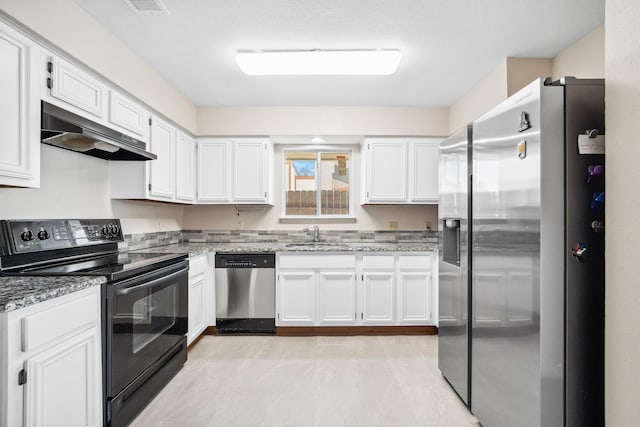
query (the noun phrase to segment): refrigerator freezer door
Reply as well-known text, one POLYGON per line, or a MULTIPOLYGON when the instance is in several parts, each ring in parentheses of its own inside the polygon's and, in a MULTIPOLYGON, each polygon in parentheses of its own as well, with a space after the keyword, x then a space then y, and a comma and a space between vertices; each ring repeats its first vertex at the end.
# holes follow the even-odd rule
POLYGON ((469 357, 468 290, 469 286, 468 275, 468 186, 469 182, 468 171, 468 136, 469 128, 465 127, 440 144, 440 182, 439 229, 441 235, 439 253, 439 363, 439 368, 444 376, 465 403, 470 405, 469 370, 469 357))
POLYGON ((563 386, 563 321, 562 317, 563 291, 563 180, 562 87, 545 87, 539 79, 475 121, 473 125, 472 218, 472 359, 471 363, 472 411, 486 427, 527 427, 562 426, 563 386), (553 407, 541 408, 542 388, 545 401, 556 402, 553 407), (547 312, 541 314, 541 299, 550 302, 544 308, 547 312), (520 127, 522 117, 527 117, 529 126, 520 127), (541 333, 549 342, 541 343, 541 333), (556 252, 543 250, 547 247, 553 247, 556 252))

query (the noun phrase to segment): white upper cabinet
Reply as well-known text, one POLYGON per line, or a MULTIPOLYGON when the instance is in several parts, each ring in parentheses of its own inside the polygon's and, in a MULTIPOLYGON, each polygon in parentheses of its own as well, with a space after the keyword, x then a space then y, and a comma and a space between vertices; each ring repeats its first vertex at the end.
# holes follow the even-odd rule
POLYGON ((415 140, 412 145, 409 185, 410 183, 410 202, 415 203, 437 203, 439 199, 439 144, 442 139, 434 138, 415 140))
POLYGON ((273 150, 268 138, 215 138, 206 137, 198 139, 197 162, 197 203, 228 203, 265 204, 270 203, 272 180, 271 174, 273 150))
POLYGON ((40 187, 40 99, 38 87, 39 74, 38 69, 39 47, 32 41, 0 21, 0 125, 3 135, 0 141, 0 185, 23 187, 40 187))
POLYGON ((110 94, 109 113, 108 117, 109 123, 126 133, 135 138, 145 142, 149 142, 149 124, 150 114, 145 108, 119 93, 111 90, 110 94))
POLYGON ((364 173, 363 204, 421 204, 438 202, 438 180, 439 138, 399 138, 395 137, 383 138, 366 138, 363 147, 363 169, 364 173))
POLYGON ((365 174, 365 202, 372 203, 401 203, 407 201, 407 154, 408 148, 406 142, 388 138, 371 138, 365 140, 366 159, 365 174))
POLYGON ((170 123, 153 115, 151 121, 150 136, 148 150, 157 156, 157 160, 143 161, 110 161, 111 177, 111 199, 142 199, 181 203, 193 203, 195 199, 195 181, 196 143, 194 138, 178 130, 170 123))
POLYGON ((230 190, 230 171, 231 145, 229 141, 217 138, 199 138, 197 142, 197 202, 202 203, 208 203, 212 202, 223 203, 228 203, 231 201, 230 190))
POLYGON ((174 199, 175 189, 175 157, 176 135, 176 129, 168 123, 156 117, 152 118, 151 130, 150 151, 157 155, 157 159, 149 162, 150 166, 149 181, 149 194, 158 198, 170 200, 174 199))
POLYGON ((242 203, 267 203, 269 194, 268 182, 270 181, 268 173, 269 156, 270 152, 268 139, 262 138, 260 139, 254 139, 234 140, 233 145, 233 197, 235 202, 242 203))
POLYGON ((47 67, 50 75, 46 80, 48 91, 45 100, 58 105, 73 112, 91 119, 102 119, 106 118, 108 88, 101 81, 67 61, 55 56, 49 56, 47 67))
POLYGON ((196 187, 195 167, 196 163, 196 140, 183 132, 178 131, 176 141, 176 191, 175 198, 180 201, 189 202, 194 202, 195 199, 196 187))

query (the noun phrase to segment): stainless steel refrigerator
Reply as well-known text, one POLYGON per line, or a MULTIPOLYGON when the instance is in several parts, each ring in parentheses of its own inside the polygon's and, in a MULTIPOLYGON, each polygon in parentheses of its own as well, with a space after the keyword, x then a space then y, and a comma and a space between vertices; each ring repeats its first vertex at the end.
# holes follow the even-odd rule
POLYGON ((604 422, 604 86, 603 80, 580 80, 569 78, 554 83, 537 80, 474 121, 467 133, 467 157, 462 159, 464 141, 455 135, 442 143, 441 150, 441 182, 440 229, 442 233, 440 257, 440 312, 439 365, 443 374, 485 427, 507 427, 602 426, 604 422), (453 191, 454 159, 458 159, 457 170, 466 169, 468 181, 457 180, 459 190, 453 191))

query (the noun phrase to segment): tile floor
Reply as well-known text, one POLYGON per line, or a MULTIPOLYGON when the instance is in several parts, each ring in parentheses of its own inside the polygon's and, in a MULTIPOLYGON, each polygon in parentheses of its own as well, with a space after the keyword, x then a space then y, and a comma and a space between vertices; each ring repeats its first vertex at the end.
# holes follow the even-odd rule
POLYGON ((468 411, 437 370, 437 336, 283 337, 241 336, 205 336, 189 353, 187 364, 133 423, 131 427, 196 427, 203 426, 240 427, 268 426, 367 427, 371 426, 478 427, 477 420, 468 411))

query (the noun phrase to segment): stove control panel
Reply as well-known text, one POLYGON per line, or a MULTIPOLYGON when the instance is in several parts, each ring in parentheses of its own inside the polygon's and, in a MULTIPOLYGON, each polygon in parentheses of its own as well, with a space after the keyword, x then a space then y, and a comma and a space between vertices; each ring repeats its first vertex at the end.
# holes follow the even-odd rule
POLYGON ((0 221, 0 253, 15 253, 36 252, 87 246, 124 241, 119 219, 105 219, 83 220, 8 220, 0 221))

